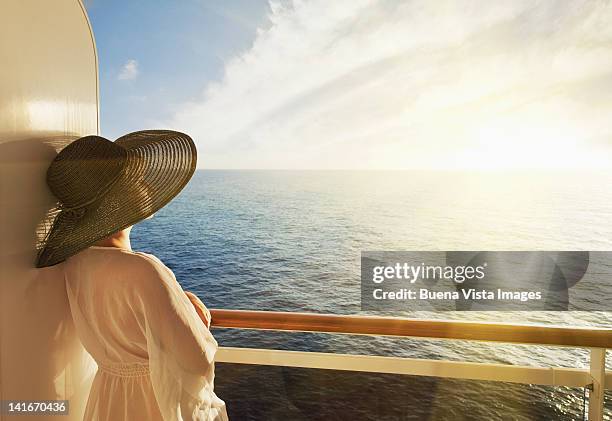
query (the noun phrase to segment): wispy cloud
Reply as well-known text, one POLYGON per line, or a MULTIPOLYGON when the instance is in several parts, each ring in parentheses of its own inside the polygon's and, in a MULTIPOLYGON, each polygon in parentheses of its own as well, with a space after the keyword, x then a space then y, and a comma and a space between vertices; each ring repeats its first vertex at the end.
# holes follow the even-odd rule
POLYGON ((197 100, 181 105, 167 125, 190 132, 199 144, 205 167, 285 168, 553 168, 608 166, 612 134, 608 122, 612 109, 612 4, 596 1, 553 2, 410 1, 406 2, 353 0, 333 2, 316 0, 308 2, 298 1, 288 4, 270 3, 270 25, 259 31, 251 49, 227 62, 223 79, 209 85, 197 100))
POLYGON ((140 73, 139 69, 139 65, 137 61, 133 59, 130 59, 123 65, 119 74, 118 75, 118 80, 132 80, 138 77, 139 73, 140 73))

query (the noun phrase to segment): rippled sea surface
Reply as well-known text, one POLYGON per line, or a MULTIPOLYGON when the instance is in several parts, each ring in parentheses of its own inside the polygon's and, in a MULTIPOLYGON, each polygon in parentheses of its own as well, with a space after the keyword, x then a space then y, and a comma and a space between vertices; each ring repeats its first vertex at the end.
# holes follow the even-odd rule
MULTIPOLYGON (((133 248, 157 255, 173 270, 183 287, 197 293, 210 308, 245 309, 351 314, 363 314, 360 310, 360 251, 365 250, 612 250, 612 176, 592 173, 512 173, 329 171, 197 171, 189 185, 171 204, 133 230, 133 248)), ((234 419, 470 419, 565 420, 582 419, 583 390, 400 376, 369 375, 334 371, 253 367, 218 364, 216 387, 234 419)), ((221 346, 234 346, 507 363, 521 365, 587 367, 589 355, 583 350, 446 341, 430 341, 362 336, 217 330, 213 331, 221 346)), ((387 313, 388 315, 422 318, 488 320, 527 323, 612 326, 612 312, 440 312, 387 313)), ((612 396, 608 395, 606 419, 612 419, 612 396)))

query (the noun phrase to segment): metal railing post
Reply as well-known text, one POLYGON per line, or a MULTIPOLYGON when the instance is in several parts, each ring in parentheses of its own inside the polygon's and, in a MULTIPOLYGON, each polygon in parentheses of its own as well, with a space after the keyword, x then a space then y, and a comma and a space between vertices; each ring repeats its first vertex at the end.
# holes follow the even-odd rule
POLYGON ((590 390, 588 403, 589 409, 589 421, 602 421, 603 419, 605 380, 605 361, 606 349, 602 348, 591 348, 590 357, 590 375, 592 383, 590 390))

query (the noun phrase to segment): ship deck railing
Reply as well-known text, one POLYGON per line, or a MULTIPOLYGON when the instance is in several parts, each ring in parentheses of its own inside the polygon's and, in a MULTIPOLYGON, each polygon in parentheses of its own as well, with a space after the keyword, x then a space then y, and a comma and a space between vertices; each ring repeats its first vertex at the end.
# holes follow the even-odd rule
POLYGON ((261 330, 387 336, 421 339, 453 340, 579 348, 589 349, 589 368, 547 367, 519 366, 520 365, 383 356, 362 355, 233 347, 220 347, 216 357, 216 362, 227 363, 338 370, 488 381, 495 381, 547 386, 585 388, 589 390, 588 407, 589 420, 603 420, 605 389, 612 389, 612 372, 607 372, 605 367, 606 349, 612 349, 612 329, 602 328, 558 326, 401 318, 389 317, 260 311, 213 309, 212 313, 212 328, 249 329, 261 330))

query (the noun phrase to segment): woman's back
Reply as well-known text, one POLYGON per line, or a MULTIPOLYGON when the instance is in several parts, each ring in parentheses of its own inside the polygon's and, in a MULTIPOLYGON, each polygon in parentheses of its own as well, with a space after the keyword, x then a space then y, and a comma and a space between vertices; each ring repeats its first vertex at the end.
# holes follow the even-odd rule
POLYGON ((65 263, 66 285, 72 314, 78 334, 87 350, 98 363, 99 369, 92 386, 85 416, 85 420, 159 419, 174 420, 209 419, 226 419, 224 403, 213 393, 214 359, 217 343, 169 269, 154 256, 113 247, 93 246, 69 258, 65 263))

